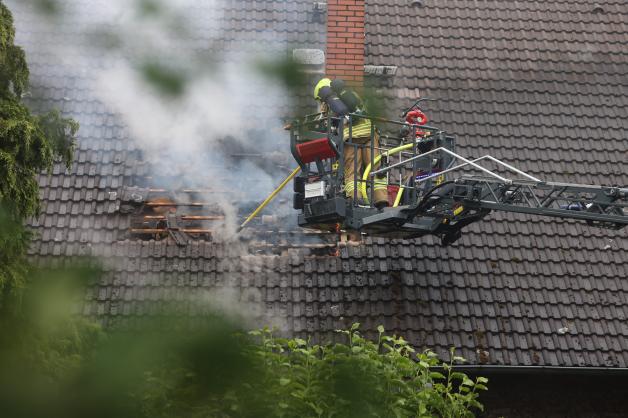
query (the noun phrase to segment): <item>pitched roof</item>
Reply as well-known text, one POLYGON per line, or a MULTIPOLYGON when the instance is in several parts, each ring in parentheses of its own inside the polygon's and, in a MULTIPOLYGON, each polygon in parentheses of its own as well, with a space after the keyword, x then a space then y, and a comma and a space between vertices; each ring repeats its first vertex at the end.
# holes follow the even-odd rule
MULTIPOLYGON (((623 45, 628 29, 627 10, 623 2, 609 1, 593 3, 585 1, 536 2, 466 1, 435 2, 423 1, 421 7, 412 7, 409 2, 390 0, 367 4, 367 64, 399 66, 395 76, 376 80, 395 112, 419 96, 439 99, 428 105, 432 123, 455 135, 459 152, 466 156, 492 155, 545 180, 606 185, 628 184, 627 134, 628 122, 621 114, 628 104, 628 52, 623 45)), ((442 339, 454 343, 460 340, 474 362, 503 364, 598 365, 626 366, 626 309, 628 269, 625 262, 628 246, 625 231, 609 232, 570 222, 516 215, 492 213, 490 220, 472 225, 457 244, 447 251, 424 242, 414 247, 419 260, 411 276, 434 275, 439 279, 426 280, 424 292, 433 307, 427 312, 416 309, 416 314, 440 319, 427 330, 440 330, 442 339)), ((413 252, 401 246, 398 251, 413 252)))
MULTIPOLYGON (((495 213, 487 221, 469 226, 460 241, 445 249, 430 237, 414 241, 390 241, 368 238, 362 247, 340 247, 340 257, 316 257, 292 235, 281 236, 295 247, 282 255, 245 255, 226 244, 202 241, 180 246, 171 241, 140 241, 128 239, 132 216, 120 210, 123 187, 134 186, 148 173, 127 126, 90 91, 90 68, 78 55, 59 62, 46 52, 74 34, 74 24, 46 26, 25 5, 6 1, 15 13, 19 43, 25 46, 31 70, 34 96, 44 98, 33 106, 54 104, 81 122, 77 158, 69 174, 56 166, 52 176, 40 178, 45 211, 33 225, 41 235, 31 250, 34 257, 85 254, 104 255, 107 274, 89 290, 84 311, 111 326, 130 326, 165 301, 187 300, 185 296, 230 291, 262 322, 277 322, 289 332, 325 338, 356 321, 372 333, 379 324, 406 337, 419 348, 429 347, 443 353, 455 345, 472 364, 561 366, 628 367, 628 291, 627 242, 625 232, 608 232, 570 222, 495 213)), ((628 123, 621 115, 628 102, 628 52, 621 46, 627 30, 625 7, 618 1, 599 2, 602 11, 585 1, 539 2, 460 1, 440 2, 423 1, 418 9, 401 0, 367 3, 367 64, 399 66, 395 76, 375 79, 395 113, 419 94, 440 99, 428 109, 434 123, 457 136, 461 154, 477 156, 488 153, 548 180, 601 184, 628 184, 626 150, 628 123)), ((303 45, 321 48, 325 25, 313 17, 310 2, 266 2, 226 2, 228 26, 251 37, 261 30, 282 32, 303 45)), ((88 0, 78 3, 75 23, 86 19, 88 0)))

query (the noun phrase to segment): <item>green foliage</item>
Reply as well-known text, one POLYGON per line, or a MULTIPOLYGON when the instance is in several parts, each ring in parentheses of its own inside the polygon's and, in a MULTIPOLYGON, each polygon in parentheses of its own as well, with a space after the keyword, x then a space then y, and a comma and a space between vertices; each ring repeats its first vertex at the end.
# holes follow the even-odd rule
POLYGON ((136 323, 133 332, 111 330, 105 335, 98 326, 75 316, 86 279, 97 280, 99 271, 80 266, 69 270, 40 271, 26 290, 18 295, 10 294, 0 308, 0 408, 7 417, 143 417, 158 418, 185 417, 434 417, 472 417, 474 411, 482 408, 477 394, 486 388, 487 379, 481 377, 474 380, 455 370, 454 363, 463 360, 453 355, 450 362, 442 364, 430 350, 417 354, 403 338, 385 335, 383 326, 374 342, 359 334, 359 324, 337 333, 344 342, 319 345, 297 338, 289 339, 276 336, 273 331, 266 329, 246 333, 236 324, 220 315, 209 315, 196 319, 193 329, 189 318, 177 323, 177 316, 165 311, 151 319, 136 323))
POLYGON ((9 95, 15 95, 20 96, 28 83, 29 73, 23 49, 18 46, 14 45, 15 32, 12 15, 6 6, 0 0, 0 99, 9 95))
POLYGON ((368 87, 365 87, 362 94, 362 98, 364 102, 369 115, 375 117, 389 119, 397 119, 399 115, 390 114, 390 110, 385 106, 385 102, 382 96, 373 89, 368 87))
POLYGON ((74 146, 74 136, 78 129, 77 123, 68 119, 61 118, 58 112, 54 111, 39 117, 31 115, 27 107, 19 102, 16 98, 6 98, 0 101, 0 201, 5 203, 9 209, 13 209, 17 219, 24 218, 37 214, 39 207, 39 202, 37 176, 42 170, 50 170, 56 157, 61 157, 68 167, 71 162, 74 146))
POLYGON ((54 408, 64 400, 64 391, 69 390, 89 355, 104 338, 100 327, 74 315, 77 301, 84 290, 80 283, 86 276, 94 274, 94 270, 81 266, 72 269, 39 271, 31 271, 30 286, 21 292, 6 293, 0 306, 0 409, 6 417, 23 416, 55 416, 54 408))
POLYGON ((53 16, 59 14, 61 6, 57 0, 32 0, 34 4, 38 11, 45 15, 53 16))
POLYGON ((63 118, 58 110, 52 110, 46 114, 42 115, 37 118, 38 126, 42 131, 44 136, 48 141, 54 156, 61 159, 61 160, 69 170, 71 165, 75 148, 75 142, 74 138, 78 131, 80 125, 75 121, 68 118, 63 118))
POLYGON ((285 58, 280 59, 274 58, 271 60, 261 60, 257 63, 256 68, 262 75, 280 82, 283 86, 291 92, 295 93, 303 89, 307 86, 307 80, 302 65, 287 55, 285 58))
POLYGON ((25 266, 24 259, 29 235, 21 225, 26 219, 37 214, 40 207, 37 177, 40 172, 51 169, 56 159, 62 160, 68 168, 72 160, 78 126, 75 121, 62 117, 57 110, 40 116, 32 115, 28 108, 21 102, 21 95, 28 85, 29 74, 24 52, 19 46, 14 45, 15 32, 12 15, 6 6, 0 0, 0 209, 2 213, 0 217, 4 232, 0 233, 0 289, 20 287, 24 280, 25 266), (7 231, 13 231, 10 235, 7 231))
POLYGON ((0 204, 0 289, 9 288, 19 288, 23 286, 24 278, 27 273, 27 264, 25 255, 30 241, 31 235, 29 231, 23 226, 21 222, 16 222, 15 218, 11 216, 9 211, 0 204))
POLYGON ((221 391, 207 388, 196 380, 200 374, 197 369, 186 367, 184 360, 176 367, 154 370, 147 374, 142 408, 147 416, 170 417, 178 416, 261 417, 433 417, 473 417, 473 411, 483 408, 477 399, 480 391, 486 390, 487 378, 472 380, 464 374, 453 370, 453 363, 464 360, 453 355, 450 363, 441 363, 433 352, 428 351, 416 354, 413 349, 402 337, 386 336, 380 326, 378 341, 369 341, 358 332, 359 324, 355 324, 351 329, 338 332, 346 336, 348 342, 315 346, 300 338, 290 339, 278 338, 268 329, 250 332, 254 340, 247 339, 235 347, 244 351, 242 361, 250 367, 249 374, 233 373, 241 378, 225 382, 221 391))
POLYGON ((187 77, 183 71, 174 69, 155 62, 146 62, 140 67, 139 71, 145 81, 160 93, 171 98, 175 98, 184 94, 187 81, 187 77))
POLYGON ((140 16, 158 16, 162 11, 163 6, 160 1, 152 0, 137 0, 135 5, 138 10, 140 16))

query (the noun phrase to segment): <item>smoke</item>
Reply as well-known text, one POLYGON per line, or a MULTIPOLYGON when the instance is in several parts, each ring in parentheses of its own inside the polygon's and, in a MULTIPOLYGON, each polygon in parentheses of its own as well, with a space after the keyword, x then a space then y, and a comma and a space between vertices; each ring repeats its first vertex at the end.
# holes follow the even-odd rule
MULTIPOLYGON (((40 53, 56 56, 49 59, 61 64, 66 74, 77 74, 84 86, 127 130, 135 148, 141 150, 143 161, 148 162, 155 187, 174 190, 186 188, 221 191, 221 193, 207 192, 201 200, 218 204, 225 215, 225 221, 214 238, 233 239, 242 214, 238 210, 241 202, 262 200, 279 184, 295 163, 289 159, 288 133, 282 130, 285 112, 291 108, 290 94, 278 79, 267 77, 260 69, 260 63, 279 62, 287 58, 288 42, 274 27, 264 31, 234 30, 232 16, 226 16, 230 9, 220 0, 181 0, 162 2, 151 0, 80 0, 60 2, 59 14, 51 18, 43 17, 34 25, 47 28, 41 35, 55 34, 54 43, 42 38, 40 53)), ((284 216, 289 214, 289 207, 276 207, 284 216)), ((244 1, 236 5, 246 7, 244 1)))
MULTIPOLYGON (((289 108, 289 95, 278 82, 263 76, 257 67, 260 60, 281 60, 287 49, 286 40, 276 38, 276 33, 256 33, 256 39, 231 39, 224 43, 230 28, 225 27, 224 5, 217 1, 206 2, 200 7, 193 1, 180 0, 168 4, 168 8, 140 18, 124 12, 126 4, 120 1, 106 4, 108 9, 116 9, 124 17, 116 31, 118 36, 132 41, 120 45, 111 58, 112 67, 101 72, 96 79, 96 92, 103 102, 121 116, 137 144, 153 167, 154 177, 159 177, 166 187, 176 188, 182 186, 219 190, 229 189, 238 192, 227 195, 211 193, 203 196, 204 200, 218 203, 225 215, 225 222, 214 237, 227 240, 233 237, 239 220, 237 206, 241 200, 260 200, 278 184, 283 173, 272 166, 256 164, 243 158, 236 159, 229 151, 235 146, 249 152, 287 151, 287 134, 281 130, 282 118, 281 109, 289 108)), ((259 154, 250 157, 260 159, 259 154)))
MULTIPOLYGON (((59 2, 58 15, 48 16, 33 14, 28 3, 9 0, 7 5, 16 12, 18 24, 21 17, 27 16, 28 56, 34 58, 34 79, 39 74, 53 74, 63 80, 64 110, 81 124, 80 141, 96 143, 89 131, 113 125, 129 135, 132 145, 125 148, 141 150, 142 161, 149 163, 153 186, 173 190, 192 188, 208 190, 195 199, 219 205, 226 221, 214 227, 213 240, 231 241, 241 220, 240 202, 263 200, 285 177, 295 164, 289 156, 288 133, 283 130, 284 116, 292 107, 290 93, 278 79, 267 77, 260 69, 260 63, 279 62, 286 59, 289 43, 275 28, 251 31, 233 30, 231 18, 224 13, 228 8, 219 0, 171 0, 164 2, 149 0, 76 0, 59 2), (87 90, 96 104, 85 103, 72 96, 72 91, 84 96, 87 90), (82 112, 85 105, 96 106, 97 112, 82 112)), ((211 303, 222 301, 234 309, 236 299, 243 299, 245 304, 263 309, 260 295, 241 295, 240 290, 226 289, 220 294, 206 296, 211 303)), ((288 204, 273 208, 276 214, 294 217, 288 204)), ((248 253, 243 243, 231 242, 232 252, 248 253)), ((50 81, 39 80, 43 86, 50 81)), ((245 1, 235 5, 245 7, 245 1)), ((285 194, 277 198, 287 200, 285 194)))

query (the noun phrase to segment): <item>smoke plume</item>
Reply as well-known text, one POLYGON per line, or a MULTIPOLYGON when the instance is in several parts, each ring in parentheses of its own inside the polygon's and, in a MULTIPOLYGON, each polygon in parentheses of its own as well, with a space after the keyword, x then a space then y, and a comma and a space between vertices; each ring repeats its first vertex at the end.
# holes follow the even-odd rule
MULTIPOLYGON (((48 97, 56 97, 61 84, 61 107, 68 116, 77 118, 80 124, 79 149, 90 150, 101 140, 102 130, 113 130, 111 141, 132 141, 120 148, 140 151, 142 162, 147 163, 156 186, 167 189, 196 188, 209 190, 202 200, 218 204, 227 219, 213 236, 217 240, 230 240, 242 218, 238 206, 245 201, 260 201, 277 186, 295 164, 288 155, 288 134, 283 130, 284 116, 291 107, 290 95, 279 79, 269 78, 260 70, 260 63, 279 62, 287 57, 288 42, 270 27, 268 31, 233 31, 221 0, 173 0, 158 2, 154 0, 84 0, 62 1, 54 15, 39 15, 32 12, 33 3, 8 0, 8 5, 16 15, 16 22, 23 24, 17 35, 28 38, 27 56, 32 58, 33 86, 52 89, 48 97), (83 112, 84 105, 94 108, 93 112, 83 112), (46 77, 57 77, 52 87, 46 77), (85 91, 93 98, 85 103, 85 91)), ((211 304, 218 300, 235 310, 239 299, 250 310, 263 310, 262 295, 241 295, 239 290, 203 295, 211 304)), ((285 215, 292 209, 285 205, 275 207, 285 215)), ((231 251, 239 244, 233 243, 231 251)))
MULTIPOLYGON (((114 113, 150 168, 150 175, 160 187, 169 189, 192 188, 215 190, 203 196, 204 200, 219 204, 227 220, 216 237, 224 239, 233 236, 238 223, 238 205, 244 201, 260 201, 276 187, 294 163, 288 156, 288 134, 282 130, 286 110, 290 108, 290 95, 278 80, 264 76, 259 63, 281 61, 287 57, 288 44, 273 27, 263 32, 234 31, 224 11, 229 9, 219 0, 202 1, 182 0, 163 2, 152 0, 124 1, 80 0, 61 2, 56 16, 40 16, 40 22, 32 23, 35 27, 47 27, 50 31, 41 31, 41 50, 27 52, 48 55, 57 63, 68 78, 74 75, 110 113, 114 113), (45 38, 51 33, 58 37, 52 44, 45 38)), ((16 9, 27 8, 28 4, 9 4, 16 9)), ((278 207, 286 215, 290 209, 278 207)))

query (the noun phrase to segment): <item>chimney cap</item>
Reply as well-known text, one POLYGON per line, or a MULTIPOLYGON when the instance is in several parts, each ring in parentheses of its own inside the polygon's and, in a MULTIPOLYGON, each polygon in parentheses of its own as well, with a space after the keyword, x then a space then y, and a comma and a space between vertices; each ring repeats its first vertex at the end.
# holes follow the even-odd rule
POLYGON ((325 64, 325 54, 323 50, 319 49, 304 49, 298 48, 292 50, 293 56, 293 60, 299 63, 304 65, 319 66, 325 64))

